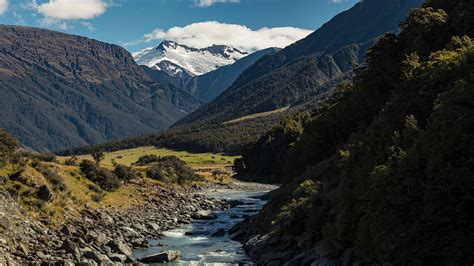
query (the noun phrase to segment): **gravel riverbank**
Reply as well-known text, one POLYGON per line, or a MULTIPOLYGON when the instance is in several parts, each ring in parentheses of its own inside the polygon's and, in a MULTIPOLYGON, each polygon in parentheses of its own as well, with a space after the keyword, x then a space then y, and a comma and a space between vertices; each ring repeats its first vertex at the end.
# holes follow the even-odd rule
POLYGON ((18 205, 5 194, 1 194, 4 203, 0 206, 1 225, 2 233, 0 241, 0 265, 8 265, 8 263, 58 263, 62 264, 81 263, 88 265, 119 263, 134 263, 138 261, 132 257, 132 249, 149 247, 147 239, 159 237, 163 231, 172 229, 181 224, 191 223, 193 215, 201 211, 213 211, 230 207, 232 203, 221 200, 211 199, 205 196, 202 188, 197 187, 184 189, 168 188, 143 182, 138 181, 128 185, 146 186, 147 195, 136 195, 146 198, 145 204, 122 210, 109 206, 105 206, 99 209, 82 211, 80 217, 72 220, 60 228, 53 228, 28 218, 18 205))

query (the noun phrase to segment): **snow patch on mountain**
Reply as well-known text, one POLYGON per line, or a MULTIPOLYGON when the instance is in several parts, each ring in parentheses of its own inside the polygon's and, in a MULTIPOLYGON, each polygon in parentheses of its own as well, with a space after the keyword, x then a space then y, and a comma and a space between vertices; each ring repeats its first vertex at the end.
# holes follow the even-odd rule
POLYGON ((156 47, 147 48, 139 52, 133 54, 134 59, 138 64, 147 66, 154 69, 163 71, 171 75, 182 75, 184 71, 191 76, 197 76, 205 74, 223 66, 232 64, 238 60, 249 54, 227 45, 215 45, 205 48, 199 49, 186 46, 170 41, 164 41, 156 47))

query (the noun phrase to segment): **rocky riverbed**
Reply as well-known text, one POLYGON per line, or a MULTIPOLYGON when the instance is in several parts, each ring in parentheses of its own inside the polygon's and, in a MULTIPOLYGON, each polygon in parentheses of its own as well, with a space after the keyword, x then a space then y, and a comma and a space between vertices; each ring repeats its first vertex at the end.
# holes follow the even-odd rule
POLYGON ((42 223, 28 217, 15 202, 5 193, 0 194, 0 265, 4 265, 20 263, 58 263, 63 264, 82 263, 87 265, 121 263, 136 263, 137 261, 132 255, 132 250, 136 248, 145 248, 149 246, 148 239, 159 237, 163 231, 172 229, 182 224, 190 223, 195 215, 231 207, 232 202, 207 198, 200 187, 186 188, 166 188, 159 185, 136 181, 137 183, 128 185, 147 186, 148 195, 137 195, 137 197, 146 197, 145 204, 124 209, 120 209, 108 206, 93 210, 83 210, 80 216, 70 221, 59 228, 54 228, 46 223, 42 223))
POLYGON ((190 224, 182 225, 175 229, 163 232, 164 237, 157 239, 150 239, 151 247, 142 249, 136 249, 133 254, 144 261, 148 258, 154 258, 156 254, 162 254, 165 252, 173 252, 180 255, 179 261, 175 261, 170 265, 238 265, 251 263, 250 259, 247 255, 239 242, 232 240, 228 231, 231 227, 247 218, 252 216, 259 212, 259 211, 266 202, 260 198, 267 191, 275 188, 275 186, 266 186, 258 184, 251 184, 235 182, 230 188, 225 188, 213 187, 202 192, 208 197, 215 199, 222 199, 231 203, 231 207, 223 210, 219 210, 212 213, 201 211, 192 217, 196 219, 190 224))

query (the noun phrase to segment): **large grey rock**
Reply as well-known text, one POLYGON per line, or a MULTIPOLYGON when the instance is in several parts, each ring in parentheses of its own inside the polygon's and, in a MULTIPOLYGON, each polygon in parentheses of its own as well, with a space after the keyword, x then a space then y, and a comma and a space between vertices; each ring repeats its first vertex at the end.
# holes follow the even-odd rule
POLYGON ((140 262, 147 263, 159 263, 170 262, 178 260, 181 256, 181 254, 179 251, 169 250, 163 252, 145 257, 139 260, 140 262))
POLYGON ((98 245, 101 246, 103 246, 108 243, 109 240, 106 234, 102 232, 98 232, 90 231, 88 234, 87 239, 88 237, 88 241, 93 242, 98 245))
POLYGON ((81 255, 80 254, 80 250, 78 245, 69 239, 66 239, 63 243, 61 247, 61 249, 65 250, 67 253, 77 256, 81 255))
POLYGON ((211 235, 213 236, 211 237, 221 237, 225 236, 226 232, 224 228, 221 228, 219 229, 211 235))
POLYGON ((318 258, 318 259, 314 261, 311 265, 312 266, 336 266, 338 265, 338 261, 334 259, 328 258, 318 258))
POLYGON ((98 265, 98 263, 91 259, 83 259, 76 265, 81 266, 94 266, 98 265))
POLYGON ((72 226, 70 225, 64 225, 60 230, 60 232, 66 236, 70 237, 78 231, 72 226))
POLYGON ((213 220, 217 218, 217 215, 210 211, 202 210, 201 210, 192 215, 192 218, 196 220, 213 220))
POLYGON ((113 218, 108 214, 103 212, 102 211, 99 215, 101 221, 105 223, 107 225, 113 225, 115 223, 113 218))
POLYGON ((91 259, 97 263, 101 265, 109 265, 113 263, 107 256, 96 251, 85 251, 83 257, 87 259, 91 259))
POLYGON ((110 255, 109 256, 110 260, 114 262, 123 263, 125 263, 127 260, 127 256, 123 254, 112 254, 110 255))
POLYGON ((319 257, 328 257, 332 258, 341 256, 342 255, 343 247, 341 244, 336 241, 328 240, 327 241, 326 239, 319 242, 312 251, 313 254, 319 257))
POLYGON ((132 250, 131 247, 125 244, 121 241, 116 241, 112 240, 108 242, 107 245, 111 247, 114 252, 115 250, 115 252, 129 256, 133 255, 132 254, 132 250))

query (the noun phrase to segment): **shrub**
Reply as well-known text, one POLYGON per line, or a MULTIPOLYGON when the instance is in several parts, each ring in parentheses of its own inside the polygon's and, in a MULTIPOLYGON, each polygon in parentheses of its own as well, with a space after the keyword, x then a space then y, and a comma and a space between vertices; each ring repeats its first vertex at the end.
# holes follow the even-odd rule
POLYGON ((183 184, 192 181, 201 181, 204 179, 202 177, 194 173, 194 172, 186 163, 175 156, 167 156, 159 158, 158 162, 148 169, 147 174, 148 177, 164 182, 183 184))
POLYGON ((103 194, 105 193, 100 193, 96 194, 93 194, 91 197, 92 200, 96 202, 98 202, 102 201, 105 195, 103 194))
POLYGON ((46 166, 42 163, 37 160, 32 161, 32 166, 46 178, 52 185, 55 190, 64 191, 66 190, 66 185, 62 176, 52 171, 46 166))
POLYGON ((82 173, 85 177, 98 185, 103 189, 107 191, 113 191, 120 187, 121 184, 120 181, 115 174, 103 168, 98 166, 94 163, 88 160, 85 160, 80 163, 80 168, 82 173))
POLYGON ((14 138, 9 135, 6 131, 0 128, 0 167, 6 161, 8 161, 17 148, 17 144, 14 138))
POLYGON ((135 170, 130 167, 129 167, 119 164, 115 166, 114 173, 120 180, 127 181, 141 176, 141 174, 135 170))
POLYGON ((36 154, 32 155, 32 156, 40 161, 45 162, 57 162, 56 157, 56 155, 51 153, 38 153, 40 154, 36 154))
POLYGON ((144 166, 148 165, 152 163, 158 162, 160 159, 160 157, 156 155, 146 155, 142 156, 133 164, 139 166, 144 166))
POLYGON ((77 163, 77 157, 73 156, 65 160, 65 165, 71 166, 75 166, 77 163))
POLYGON ((95 162, 98 164, 105 158, 105 154, 101 151, 96 151, 92 153, 92 156, 95 162))

